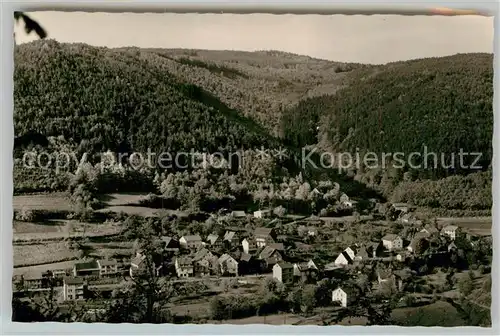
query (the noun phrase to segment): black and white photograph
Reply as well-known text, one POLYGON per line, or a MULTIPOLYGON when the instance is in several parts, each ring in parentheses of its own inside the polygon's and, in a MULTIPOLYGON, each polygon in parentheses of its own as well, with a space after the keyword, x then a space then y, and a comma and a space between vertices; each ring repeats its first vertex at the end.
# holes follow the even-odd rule
POLYGON ((13 128, 12 317, 13 322, 57 322, 236 325, 456 327, 461 326, 491 328, 493 238, 492 234, 493 116, 493 17, 466 12, 457 15, 437 8, 431 15, 341 15, 59 12, 55 11, 14 12, 13 128))

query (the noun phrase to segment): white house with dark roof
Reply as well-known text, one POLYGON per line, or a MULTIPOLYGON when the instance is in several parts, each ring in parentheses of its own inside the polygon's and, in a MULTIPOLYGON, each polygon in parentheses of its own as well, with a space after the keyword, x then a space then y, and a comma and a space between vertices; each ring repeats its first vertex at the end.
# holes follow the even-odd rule
POLYGON ((106 259, 102 260, 98 260, 97 262, 99 267, 100 272, 100 276, 114 276, 118 274, 119 272, 118 267, 118 263, 115 259, 111 259, 107 260, 106 259))
POLYGON ((161 237, 162 245, 163 249, 166 251, 174 252, 179 250, 180 246, 178 241, 172 237, 167 236, 163 236, 161 237))
POLYGON ((200 236, 198 235, 185 235, 187 236, 183 236, 179 239, 179 243, 182 248, 189 249, 195 249, 201 246, 202 246, 202 240, 200 236))
POLYGON ((337 303, 339 303, 342 307, 346 307, 356 300, 356 294, 354 290, 349 287, 339 287, 333 291, 332 294, 332 302, 337 303))
POLYGON ((272 270, 273 272, 273 278, 283 283, 289 283, 293 282, 294 276, 294 267, 291 263, 283 262, 279 262, 274 265, 272 270))
POLYGON ((243 251, 248 254, 251 254, 257 249, 257 245, 255 239, 251 238, 244 238, 241 243, 243 251))
POLYGON ((263 247, 269 244, 275 243, 277 235, 276 236, 276 231, 272 228, 259 227, 255 229, 254 234, 255 239, 257 247, 263 247))
POLYGON ((403 248, 403 239, 399 236, 395 234, 386 234, 382 239, 382 244, 386 249, 390 251, 399 249, 403 248))
POLYGON ((238 274, 238 270, 239 264, 235 257, 234 257, 227 253, 226 253, 219 257, 218 262, 220 266, 221 272, 224 275, 230 275, 237 276, 238 274))
POLYGON ((441 229, 441 234, 449 237, 450 239, 455 240, 459 231, 459 227, 454 225, 448 225, 441 229))
POLYGON ((192 258, 188 257, 177 257, 174 262, 176 273, 179 278, 183 278, 192 277, 194 274, 194 263, 192 258))
POLYGON ((335 266, 340 267, 344 267, 353 263, 353 261, 347 252, 343 251, 343 252, 339 254, 339 256, 335 259, 334 264, 335 266))

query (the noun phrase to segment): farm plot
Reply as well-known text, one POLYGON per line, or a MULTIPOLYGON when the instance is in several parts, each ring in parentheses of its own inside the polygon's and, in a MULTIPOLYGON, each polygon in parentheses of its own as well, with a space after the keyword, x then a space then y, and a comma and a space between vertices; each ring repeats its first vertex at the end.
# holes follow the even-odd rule
POLYGON ((101 201, 105 203, 108 207, 117 206, 127 206, 138 205, 142 199, 146 198, 148 194, 146 193, 113 193, 111 194, 106 194, 100 196, 101 201))
POLYGON ((456 217, 447 217, 445 218, 438 218, 437 220, 439 224, 444 226, 447 225, 455 225, 459 227, 463 228, 467 230, 473 234, 482 235, 484 236, 491 235, 492 223, 492 217, 466 217, 460 218, 456 217))
POLYGON ((49 194, 22 195, 13 196, 13 206, 14 210, 19 210, 23 209, 30 210, 36 210, 59 211, 71 211, 72 209, 71 203, 66 193, 53 193, 49 194))
POLYGON ((14 267, 18 267, 25 266, 45 264, 58 262, 71 260, 77 258, 76 251, 71 250, 67 247, 65 242, 44 242, 46 243, 41 243, 17 245, 13 245, 13 251, 14 267))
POLYGON ((31 223, 14 221, 13 226, 13 242, 33 241, 56 240, 60 240, 72 237, 95 237, 113 235, 121 232, 121 224, 117 223, 85 223, 73 220, 54 220, 41 223, 31 223))

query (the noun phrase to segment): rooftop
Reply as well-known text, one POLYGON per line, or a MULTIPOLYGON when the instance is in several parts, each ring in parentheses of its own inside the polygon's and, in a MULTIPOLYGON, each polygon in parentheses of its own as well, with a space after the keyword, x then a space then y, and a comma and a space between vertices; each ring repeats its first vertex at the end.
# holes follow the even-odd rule
POLYGON ((99 265, 95 259, 89 261, 79 262, 75 263, 74 266, 77 271, 86 270, 94 270, 99 269, 99 265))

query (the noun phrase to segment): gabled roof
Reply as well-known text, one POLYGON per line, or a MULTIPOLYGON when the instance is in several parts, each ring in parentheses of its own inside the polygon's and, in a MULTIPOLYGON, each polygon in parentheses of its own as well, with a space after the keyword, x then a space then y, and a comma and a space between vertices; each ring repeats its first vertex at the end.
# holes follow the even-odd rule
POLYGON ((347 296, 355 296, 359 295, 359 291, 356 287, 348 285, 344 285, 336 288, 335 291, 340 289, 341 290, 347 294, 347 296))
POLYGON ((453 225, 449 225, 445 227, 441 230, 444 231, 454 231, 458 229, 458 226, 453 225))
POLYGON ((275 252, 280 252, 274 248, 273 248, 269 246, 265 246, 263 250, 260 252, 259 257, 261 259, 267 259, 272 256, 275 252))
POLYGON ((95 259, 92 260, 83 262, 76 262, 74 266, 77 271, 88 270, 94 270, 99 269, 99 265, 95 259))
POLYGON ((401 238, 398 235, 394 234, 389 234, 385 235, 382 239, 382 240, 391 241, 396 240, 394 239, 401 238))
POLYGON ((236 234, 236 232, 232 231, 226 231, 225 235, 224 236, 224 240, 227 241, 232 241, 233 237, 234 238, 236 234))
POLYGON ((137 255, 136 257, 132 259, 131 264, 140 267, 143 262, 145 258, 145 256, 141 256, 137 255))
POLYGON ((246 253, 242 253, 240 259, 241 261, 248 262, 253 258, 252 255, 246 253))
POLYGON ((180 238, 184 238, 187 241, 200 241, 202 240, 200 236, 198 235, 187 235, 180 238))
POLYGON ((270 235, 273 230, 272 228, 261 227, 257 227, 255 230, 254 235, 257 236, 266 236, 270 235))
POLYGON ((279 267, 283 269, 288 269, 293 268, 293 264, 286 262, 281 261, 276 264, 277 265, 281 266, 279 267))
POLYGON ((430 233, 430 234, 439 232, 437 228, 435 226, 427 224, 428 225, 425 225, 424 229, 421 230, 424 231, 424 230, 430 233))
POLYGON ((203 259, 207 257, 209 257, 213 256, 213 253, 206 248, 203 248, 197 251, 196 252, 193 257, 192 256, 193 261, 197 261, 203 259))
POLYGON ((284 244, 282 243, 273 243, 268 245, 270 246, 268 247, 273 248, 279 251, 284 251, 284 244))
POLYGON ((347 260, 350 265, 353 261, 349 255, 346 251, 342 251, 344 252, 340 253, 338 257, 337 256, 337 260, 340 256, 342 256, 347 260))
POLYGON ((227 261, 232 259, 233 260, 237 262, 236 258, 234 258, 234 257, 227 253, 223 254, 220 258, 219 256, 218 262, 221 263, 227 262, 227 261))
POLYGON ((211 244, 215 244, 215 243, 219 238, 220 237, 216 234, 211 234, 207 237, 207 241, 211 244))
POLYGON ((241 217, 245 217, 246 215, 245 211, 232 211, 231 214, 232 216, 241 217))
POLYGON ((177 240, 171 237, 167 236, 163 236, 160 238, 163 243, 164 241, 165 247, 167 247, 171 244, 173 243, 178 244, 177 240))

